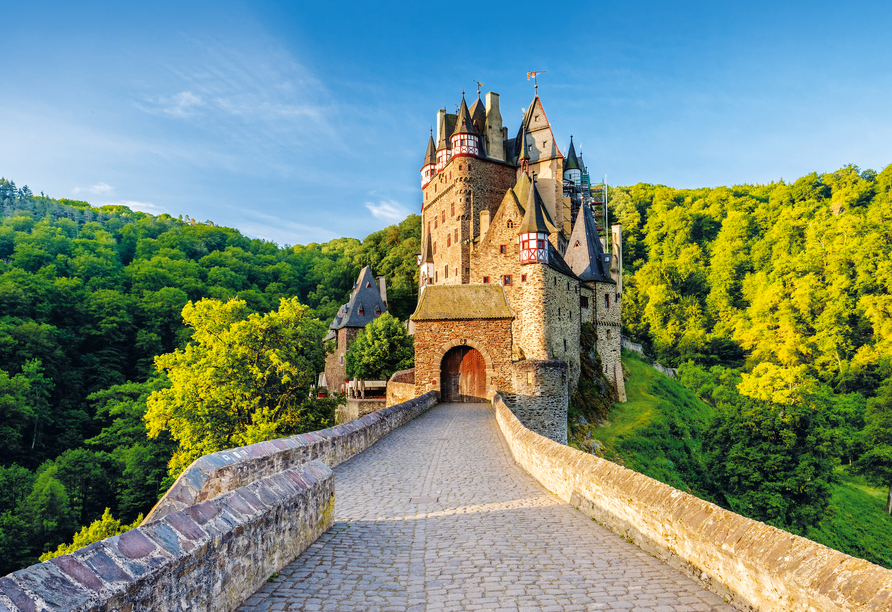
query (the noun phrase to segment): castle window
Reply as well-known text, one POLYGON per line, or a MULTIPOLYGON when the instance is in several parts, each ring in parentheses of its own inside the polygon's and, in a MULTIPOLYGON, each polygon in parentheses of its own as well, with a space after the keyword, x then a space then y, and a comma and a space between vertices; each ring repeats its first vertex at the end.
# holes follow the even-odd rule
POLYGON ((512 275, 504 275, 503 278, 503 285, 508 286, 512 285, 512 275))
POLYGON ((371 284, 372 283, 368 282, 367 281, 366 288, 371 288, 371 284))
POLYGON ((451 216, 455 216, 455 207, 454 203, 452 203, 451 208, 451 216))
POLYGON ((451 235, 447 235, 447 247, 450 247, 451 245, 451 235))
POLYGON ((459 169, 460 171, 464 168, 463 167, 462 165, 459 165, 459 169))
POLYGON ((444 222, 445 224, 446 218, 446 214, 444 210, 442 213, 442 222, 444 222))
POLYGON ((609 309, 610 307, 610 301, 609 294, 605 294, 604 297, 605 304, 605 308, 609 309))
POLYGON ((566 353, 567 349, 567 343, 565 338, 563 341, 564 346, 564 350, 566 353))
POLYGON ((458 229, 455 229, 454 234, 454 240, 457 244, 459 240, 459 236, 458 229))
POLYGON ((580 307, 583 308, 588 309, 589 307, 588 301, 588 297, 586 296, 581 296, 580 299, 580 307))
POLYGON ((506 245, 500 245, 499 250, 500 254, 506 254, 507 249, 506 245))
POLYGON ((344 365, 344 357, 342 354, 339 358, 339 363, 340 365, 344 365))
POLYGON ((507 222, 507 228, 512 229, 514 226, 514 221, 509 219, 507 222))
POLYGON ((437 191, 437 186, 436 183, 434 188, 435 194, 437 191))
POLYGON ((434 219, 434 228, 436 229, 438 226, 438 216, 435 216, 434 219))
POLYGON ((380 306, 378 305, 377 304, 375 310, 376 316, 380 316, 381 314, 380 306))
POLYGON ((438 282, 438 271, 435 271, 435 277, 434 282, 438 282))
POLYGON ((358 313, 361 316, 365 315, 364 314, 364 310, 362 306, 360 306, 358 313))
POLYGON ((437 250, 437 247, 436 242, 434 242, 433 247, 433 254, 436 254, 437 250))
POLYGON ((611 339, 611 331, 608 329, 606 333, 606 337, 608 341, 609 340, 611 339))
POLYGON ((447 278, 448 278, 448 273, 449 269, 447 264, 445 267, 444 265, 444 279, 447 278))
POLYGON ((567 283, 567 291, 569 291, 570 287, 570 285, 568 281, 567 283))
POLYGON ((580 245, 579 241, 577 240, 574 245, 574 248, 578 248, 580 245))
POLYGON ((468 169, 470 172, 472 168, 470 162, 468 165, 468 169))
POLYGON ((490 282, 490 277, 488 276, 484 276, 483 279, 483 284, 489 284, 490 282))
POLYGON ((527 276, 526 274, 522 274, 521 277, 521 282, 526 282, 527 278, 527 276))

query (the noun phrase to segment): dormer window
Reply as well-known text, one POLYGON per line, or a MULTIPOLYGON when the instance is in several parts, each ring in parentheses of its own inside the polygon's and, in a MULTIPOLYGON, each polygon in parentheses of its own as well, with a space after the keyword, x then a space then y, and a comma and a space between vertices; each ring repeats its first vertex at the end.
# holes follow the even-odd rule
POLYGON ((369 282, 366 283, 366 288, 371 288, 371 283, 369 282))
POLYGON ((378 305, 376 305, 375 312, 376 316, 380 316, 381 314, 380 306, 378 305))
POLYGON ((578 248, 580 245, 579 241, 577 240, 574 245, 574 248, 578 248))
POLYGON ((359 315, 362 316, 364 315, 364 310, 362 306, 360 305, 358 312, 359 315))

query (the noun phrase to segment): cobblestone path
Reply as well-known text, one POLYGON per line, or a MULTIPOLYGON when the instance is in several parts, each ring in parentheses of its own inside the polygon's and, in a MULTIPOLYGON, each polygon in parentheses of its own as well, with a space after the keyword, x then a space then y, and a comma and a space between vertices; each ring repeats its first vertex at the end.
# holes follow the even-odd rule
POLYGON ((335 469, 335 525, 320 539, 240 608, 244 612, 279 610, 385 611, 540 610, 629 610, 638 612, 733 611, 717 596, 699 587, 694 581, 628 543, 557 498, 514 463, 488 404, 442 404, 379 441, 375 446, 335 469))

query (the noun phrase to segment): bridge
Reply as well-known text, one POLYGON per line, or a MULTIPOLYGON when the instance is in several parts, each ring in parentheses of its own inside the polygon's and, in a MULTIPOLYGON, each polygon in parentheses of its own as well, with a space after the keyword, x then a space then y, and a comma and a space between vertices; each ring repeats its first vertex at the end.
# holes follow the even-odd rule
POLYGON ((54 610, 428 610, 629 610, 661 612, 755 610, 828 611, 832 610, 887 611, 892 607, 892 572, 730 512, 621 467, 554 442, 523 427, 496 393, 490 403, 439 403, 434 392, 330 429, 205 456, 187 470, 139 528, 0 579, 0 612, 54 610))

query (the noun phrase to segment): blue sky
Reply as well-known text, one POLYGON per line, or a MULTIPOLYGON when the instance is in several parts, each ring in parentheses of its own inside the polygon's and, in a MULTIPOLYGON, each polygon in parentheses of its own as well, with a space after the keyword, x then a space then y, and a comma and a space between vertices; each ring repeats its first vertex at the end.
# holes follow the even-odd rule
POLYGON ((421 196, 418 170, 437 107, 455 108, 464 87, 472 98, 475 78, 500 95, 503 119, 513 134, 533 92, 525 72, 544 69, 539 91, 562 151, 573 134, 593 175, 621 185, 645 182, 687 187, 790 180, 813 171, 829 172, 849 163, 878 170, 892 162, 892 2, 727 2, 431 3, 364 3, 222 2, 21 2, 4 5, 0 55, 0 175, 48 195, 210 220, 280 244, 305 244, 347 235, 360 238, 419 210, 421 196))

